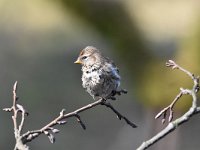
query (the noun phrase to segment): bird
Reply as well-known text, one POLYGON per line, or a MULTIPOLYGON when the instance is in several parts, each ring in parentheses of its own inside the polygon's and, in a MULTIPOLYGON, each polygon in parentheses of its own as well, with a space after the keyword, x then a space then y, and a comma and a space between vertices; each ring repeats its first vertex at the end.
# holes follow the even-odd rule
POLYGON ((118 68, 116 66, 112 60, 102 54, 100 50, 93 46, 88 46, 81 50, 79 55, 77 59, 74 63, 77 64, 81 64, 82 66, 82 85, 86 90, 93 98, 95 100, 101 99, 105 100, 109 99, 116 100, 115 96, 117 95, 121 95, 121 93, 127 93, 127 91, 123 89, 119 89, 121 77, 120 77, 118 68))

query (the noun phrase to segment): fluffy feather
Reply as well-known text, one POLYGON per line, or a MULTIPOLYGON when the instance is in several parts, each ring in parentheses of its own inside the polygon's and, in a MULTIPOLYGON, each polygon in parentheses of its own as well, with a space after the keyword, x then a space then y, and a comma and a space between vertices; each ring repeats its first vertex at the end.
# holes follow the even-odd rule
POLYGON ((82 84, 83 86, 86 90, 94 99, 101 98, 108 99, 114 96, 115 96, 117 90, 120 85, 120 77, 118 69, 112 61, 108 58, 103 56, 101 52, 96 48, 92 46, 88 46, 81 51, 77 60, 82 63, 82 84))

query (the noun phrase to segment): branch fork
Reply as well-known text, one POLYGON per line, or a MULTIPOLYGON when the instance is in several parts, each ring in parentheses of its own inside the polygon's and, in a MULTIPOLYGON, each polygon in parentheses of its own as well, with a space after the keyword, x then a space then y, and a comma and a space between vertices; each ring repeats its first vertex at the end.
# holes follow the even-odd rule
POLYGON ((199 76, 195 76, 194 74, 183 68, 177 64, 172 60, 169 60, 166 64, 167 67, 171 67, 173 69, 178 69, 189 76, 192 80, 193 81, 193 85, 192 89, 186 89, 180 88, 180 91, 174 99, 171 104, 166 107, 159 112, 155 117, 156 120, 162 116, 162 123, 164 124, 166 120, 167 114, 169 111, 169 116, 168 120, 169 124, 161 131, 150 139, 146 141, 145 141, 136 149, 139 150, 144 150, 148 148, 160 140, 173 131, 180 125, 186 122, 194 115, 200 113, 200 107, 197 106, 197 94, 199 90, 199 76), (174 106, 176 103, 183 95, 191 95, 192 99, 192 104, 189 110, 179 118, 178 118, 173 121, 173 116, 174 112, 173 110, 174 106))
MULTIPOLYGON (((26 144, 39 136, 39 135, 44 134, 48 137, 51 143, 55 143, 55 138, 54 134, 58 133, 61 131, 54 127, 57 125, 63 125, 67 123, 66 119, 71 117, 75 117, 80 125, 85 131, 86 127, 80 116, 80 113, 87 110, 95 107, 99 105, 103 105, 111 109, 117 116, 119 120, 125 120, 125 122, 129 125, 134 128, 137 126, 129 120, 129 119, 124 116, 111 105, 107 100, 103 99, 101 99, 89 104, 69 113, 66 113, 65 109, 62 109, 59 114, 59 116, 54 119, 49 123, 40 129, 39 130, 35 130, 27 131, 26 133, 22 133, 23 128, 25 120, 25 116, 28 115, 27 111, 25 110, 23 106, 17 103, 18 98, 17 95, 17 80, 14 84, 13 89, 13 102, 12 107, 8 108, 4 108, 3 110, 7 112, 13 112, 12 118, 13 120, 14 129, 14 133, 16 141, 16 144, 14 150, 29 150, 29 148, 26 144), (21 119, 19 125, 18 124, 17 120, 19 112, 21 115, 21 119)), ((125 90, 120 92, 125 93, 125 90)))

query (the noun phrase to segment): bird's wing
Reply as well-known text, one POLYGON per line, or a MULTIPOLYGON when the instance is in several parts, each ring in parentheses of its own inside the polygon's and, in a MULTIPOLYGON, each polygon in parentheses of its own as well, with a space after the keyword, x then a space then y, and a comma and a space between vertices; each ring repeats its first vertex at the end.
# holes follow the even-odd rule
POLYGON ((107 74, 108 76, 114 79, 119 80, 120 80, 119 70, 118 69, 115 64, 111 61, 106 61, 103 68, 104 68, 104 70, 107 74))

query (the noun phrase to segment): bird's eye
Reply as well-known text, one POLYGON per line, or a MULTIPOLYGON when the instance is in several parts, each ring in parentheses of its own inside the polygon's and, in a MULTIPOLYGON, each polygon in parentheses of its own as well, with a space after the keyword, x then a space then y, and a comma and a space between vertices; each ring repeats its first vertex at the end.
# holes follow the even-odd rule
POLYGON ((88 56, 83 56, 82 59, 86 59, 87 57, 88 56))

